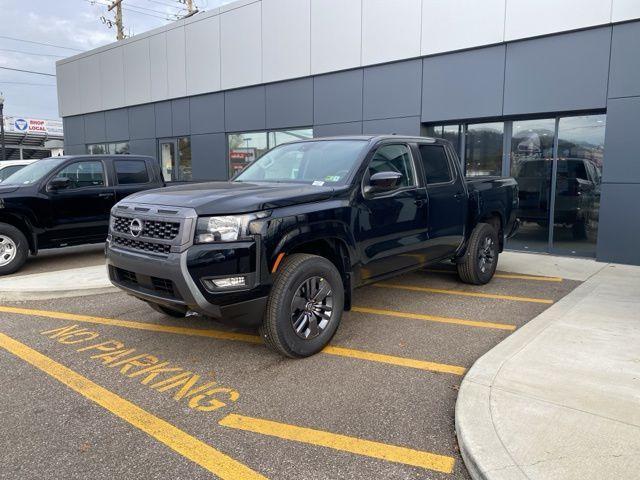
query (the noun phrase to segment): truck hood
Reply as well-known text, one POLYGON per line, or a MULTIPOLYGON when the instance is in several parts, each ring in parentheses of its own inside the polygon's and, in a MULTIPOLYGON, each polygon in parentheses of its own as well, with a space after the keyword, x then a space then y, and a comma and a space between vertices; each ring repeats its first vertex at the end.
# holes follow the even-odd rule
POLYGON ((334 193, 334 188, 330 187, 304 184, 276 183, 262 182, 258 183, 238 182, 208 182, 196 184, 187 184, 144 191, 127 197, 123 202, 131 202, 155 205, 192 208, 200 215, 211 215, 245 213, 270 209, 304 203, 314 202, 330 198, 334 193))
POLYGON ((2 185, 0 182, 0 196, 5 194, 9 194, 14 192, 18 190, 18 189, 22 186, 13 184, 2 185))

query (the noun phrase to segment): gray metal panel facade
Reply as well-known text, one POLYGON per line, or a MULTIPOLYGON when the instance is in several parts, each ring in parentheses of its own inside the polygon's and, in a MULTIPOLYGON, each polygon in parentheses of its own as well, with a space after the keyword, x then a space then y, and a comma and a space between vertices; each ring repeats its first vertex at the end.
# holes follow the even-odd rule
POLYGON ((128 121, 129 123, 129 118, 128 111, 125 107, 120 109, 105 111, 105 119, 106 141, 110 142, 128 140, 130 137, 128 121))
POLYGON ((422 90, 422 120, 426 122, 501 116, 503 107, 504 71, 506 46, 499 46, 427 58, 423 59, 422 90))
POLYGON ((314 136, 321 137, 343 135, 351 135, 362 134, 362 122, 350 122, 346 123, 319 125, 314 126, 314 136))
POLYGON ((225 92, 225 127, 227 132, 259 130, 264 130, 266 127, 265 86, 258 86, 225 92))
POLYGON ((64 150, 66 155, 81 155, 86 153, 86 148, 85 144, 75 145, 67 145, 65 144, 64 150))
POLYGON ((146 104, 128 108, 129 119, 128 123, 129 127, 129 139, 141 139, 156 138, 155 117, 155 109, 154 104, 146 104))
MULTIPOLYGON (((541 113, 604 108, 606 103, 611 32, 611 27, 607 27, 578 32, 511 43, 507 45, 504 96, 504 115, 541 113)), ((469 76, 474 76, 475 72, 468 72, 469 76)))
POLYGON ((266 125, 267 129, 296 127, 301 126, 308 126, 313 124, 313 78, 289 81, 272 84, 266 86, 266 125))
POLYGON ((65 144, 72 145, 85 144, 84 115, 78 115, 63 118, 63 127, 65 144))
POLYGON ((213 134, 206 134, 192 135, 191 140, 193 174, 195 178, 210 180, 226 180, 228 176, 228 170, 226 158, 227 145, 226 140, 226 135, 223 133, 215 133, 213 134))
POLYGON ((640 184, 635 183, 631 184, 604 184, 602 187, 597 248, 597 259, 601 261, 608 261, 620 263, 640 264, 640 252, 638 247, 640 236, 640 224, 637 220, 637 215, 631 219, 629 214, 636 206, 640 197, 640 184))
POLYGON ((224 114, 225 110, 223 93, 215 93, 213 94, 201 95, 189 98, 190 124, 191 133, 195 134, 216 133, 225 131, 225 121, 224 114))
POLYGON ((84 115, 84 120, 85 142, 86 144, 105 142, 106 138, 105 113, 103 112, 97 112, 84 115))
POLYGON ((157 157, 157 143, 156 139, 137 139, 133 140, 130 140, 129 144, 130 154, 147 155, 153 157, 157 157))
POLYGON ((635 96, 640 96, 640 22, 631 23, 613 26, 611 57, 609 89, 609 98, 635 96))
POLYGON ((164 101, 155 104, 155 124, 156 136, 159 138, 172 136, 172 124, 171 101, 164 101))
POLYGON ((373 120, 400 117, 416 116, 420 114, 420 99, 422 88, 422 60, 413 60, 367 68, 364 71, 363 96, 363 120, 373 120))
POLYGON ((605 145, 605 156, 603 168, 603 183, 640 183, 640 155, 638 151, 638 130, 640 126, 640 97, 610 99, 608 103, 605 145))
POLYGON ((419 116, 409 117, 364 121, 363 124, 363 134, 393 134, 419 136, 421 131, 421 123, 419 116))
POLYGON ((318 76, 314 77, 314 124, 342 123, 362 120, 363 70, 358 69, 350 71, 318 76))
POLYGON ((172 129, 172 136, 182 136, 190 134, 190 125, 189 102, 188 97, 171 101, 171 109, 172 113, 171 117, 172 129))

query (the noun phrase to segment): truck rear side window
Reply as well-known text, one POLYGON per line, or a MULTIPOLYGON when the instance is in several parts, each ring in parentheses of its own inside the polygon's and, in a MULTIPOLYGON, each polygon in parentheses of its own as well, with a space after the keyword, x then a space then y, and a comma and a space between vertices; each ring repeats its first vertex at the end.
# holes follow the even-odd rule
POLYGON ((426 178, 427 184, 446 183, 452 181, 452 175, 448 159, 444 147, 437 145, 419 145, 419 149, 421 155, 426 178))
POLYGON ((140 184, 149 182, 149 177, 146 164, 143 160, 115 160, 114 165, 117 179, 117 183, 121 185, 130 184, 140 184))

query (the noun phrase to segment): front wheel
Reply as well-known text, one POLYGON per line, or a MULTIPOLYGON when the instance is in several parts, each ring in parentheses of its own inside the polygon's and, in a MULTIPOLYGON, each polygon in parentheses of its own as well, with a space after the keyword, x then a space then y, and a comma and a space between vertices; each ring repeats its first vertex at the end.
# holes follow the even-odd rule
POLYGON ((344 289, 341 276, 333 263, 323 257, 307 254, 293 254, 285 259, 278 272, 268 301, 264 320, 260 328, 260 333, 268 347, 285 356, 295 358, 311 356, 324 348, 335 334, 341 319, 344 305, 344 289))
POLYGON ((0 223, 0 275, 5 275, 13 273, 20 269, 27 259, 29 251, 27 240, 22 232, 12 225, 0 223))
POLYGON ((480 285, 488 283, 492 278, 496 270, 499 255, 498 242, 498 235, 494 227, 486 223, 478 223, 470 236, 464 257, 460 259, 457 265, 458 275, 463 282, 471 284, 480 285))

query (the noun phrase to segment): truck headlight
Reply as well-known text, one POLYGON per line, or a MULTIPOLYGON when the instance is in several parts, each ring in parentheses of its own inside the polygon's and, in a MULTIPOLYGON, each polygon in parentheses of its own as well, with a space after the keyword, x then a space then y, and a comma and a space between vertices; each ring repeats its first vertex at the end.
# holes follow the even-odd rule
POLYGON ((241 230, 244 224, 244 216, 215 216, 211 217, 200 217, 197 222, 195 241, 197 243, 207 243, 223 241, 236 241, 242 234, 241 230))

